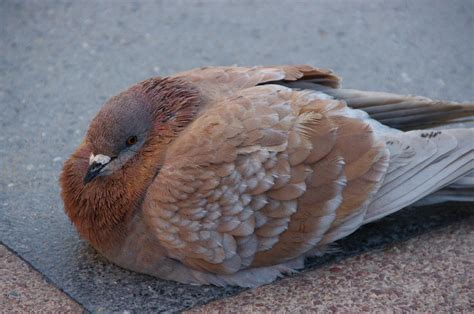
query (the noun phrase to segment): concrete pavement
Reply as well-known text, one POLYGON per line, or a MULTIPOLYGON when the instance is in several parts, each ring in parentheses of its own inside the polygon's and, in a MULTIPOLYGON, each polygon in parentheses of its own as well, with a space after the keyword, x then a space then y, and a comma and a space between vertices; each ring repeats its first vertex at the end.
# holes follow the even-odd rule
MULTIPOLYGON (((474 100, 473 57, 474 43, 472 39, 474 2, 470 0, 370 1, 142 1, 5 1, 0 2, 0 222, 0 240, 36 268, 51 282, 93 312, 108 311, 178 311, 238 293, 242 289, 186 286, 126 271, 107 262, 79 238, 63 212, 57 179, 63 162, 81 141, 90 120, 105 100, 133 83, 151 76, 167 74, 203 65, 243 65, 304 63, 331 68, 343 77, 347 87, 415 94, 458 101, 474 100)), ((343 258, 418 235, 472 217, 472 208, 457 209, 456 205, 452 211, 436 210, 403 214, 367 227, 341 242, 342 253, 323 262, 336 263, 343 258)), ((311 260, 308 265, 325 265, 311 260)))

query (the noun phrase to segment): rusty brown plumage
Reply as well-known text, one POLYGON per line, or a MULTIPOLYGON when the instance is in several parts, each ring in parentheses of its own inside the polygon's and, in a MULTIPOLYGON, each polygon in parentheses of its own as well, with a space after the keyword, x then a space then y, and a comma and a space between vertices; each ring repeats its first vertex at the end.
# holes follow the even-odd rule
MULTIPOLYGON (((432 135, 417 131, 404 132, 385 126, 370 118, 365 112, 348 107, 345 100, 383 118, 385 124, 400 123, 396 105, 404 113, 413 97, 339 89, 339 78, 330 71, 306 66, 276 66, 272 67, 216 67, 195 69, 165 78, 153 78, 137 84, 109 100, 93 120, 84 141, 65 164, 61 177, 62 196, 66 212, 82 236, 112 261, 124 267, 163 278, 189 283, 253 286, 269 282, 281 274, 302 267, 305 256, 322 252, 325 246, 353 232, 363 224, 391 213, 426 196, 457 180, 457 187, 469 187, 469 173, 473 171, 473 129, 467 128, 445 130, 432 135)), ((472 106, 436 102, 433 108, 438 124, 446 124, 460 118, 468 122, 472 119, 472 106), (455 112, 445 117, 438 116, 441 107, 443 112, 455 112)), ((412 104, 430 117, 429 100, 412 104)))

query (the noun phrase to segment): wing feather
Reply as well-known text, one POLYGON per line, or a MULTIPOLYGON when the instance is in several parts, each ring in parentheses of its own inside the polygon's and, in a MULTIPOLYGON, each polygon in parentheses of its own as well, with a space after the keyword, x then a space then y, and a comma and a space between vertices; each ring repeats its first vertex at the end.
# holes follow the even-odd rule
MULTIPOLYGON (((328 231, 339 235, 347 232, 351 217, 363 215, 369 198, 378 187, 377 183, 385 169, 382 165, 383 144, 376 144, 370 125, 351 117, 345 117, 347 108, 343 102, 332 100, 317 92, 295 91, 278 85, 263 85, 238 91, 218 105, 208 109, 191 124, 169 148, 163 168, 150 188, 144 206, 148 222, 172 257, 193 268, 220 274, 230 274, 244 268, 281 264, 302 255, 320 242, 328 231), (359 183, 367 185, 362 189, 356 188, 359 183)), ((289 80, 299 75, 286 69, 289 80)))
POLYGON ((425 138, 418 132, 403 133, 382 126, 361 111, 348 108, 344 101, 336 100, 318 91, 295 90, 279 85, 257 85, 274 81, 317 80, 334 88, 340 82, 331 72, 304 66, 237 68, 203 68, 177 75, 196 84, 203 94, 203 109, 199 115, 168 148, 163 167, 148 191, 143 206, 147 222, 171 257, 194 269, 221 275, 233 274, 250 267, 262 267, 287 263, 307 254, 312 250, 350 234, 363 224, 404 206, 417 196, 431 191, 441 183, 456 178, 455 166, 462 170, 471 167, 462 156, 473 152, 466 148, 453 155, 457 145, 456 136, 442 133, 437 139, 425 138), (424 186, 415 186, 420 179, 438 182, 424 186))

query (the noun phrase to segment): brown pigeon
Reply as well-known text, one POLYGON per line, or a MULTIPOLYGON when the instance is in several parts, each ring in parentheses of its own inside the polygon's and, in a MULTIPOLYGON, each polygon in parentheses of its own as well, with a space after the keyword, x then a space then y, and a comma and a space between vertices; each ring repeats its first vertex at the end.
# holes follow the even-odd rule
POLYGON ((272 66, 268 67, 205 67, 167 77, 155 77, 136 84, 108 101, 92 121, 83 142, 66 162, 60 178, 65 210, 81 235, 111 261, 122 267, 161 278, 192 284, 234 285, 251 287, 270 282, 283 274, 302 268, 305 257, 323 254, 328 245, 350 234, 363 225, 390 214, 418 201, 430 203, 454 200, 474 201, 474 127, 474 104, 458 104, 435 101, 425 98, 339 88, 340 79, 330 71, 309 66, 272 66))

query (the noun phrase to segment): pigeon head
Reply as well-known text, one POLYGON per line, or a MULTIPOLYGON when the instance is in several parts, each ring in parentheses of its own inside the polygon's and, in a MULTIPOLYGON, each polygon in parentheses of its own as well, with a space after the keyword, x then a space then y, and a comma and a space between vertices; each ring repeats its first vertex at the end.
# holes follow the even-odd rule
POLYGON ((92 121, 83 142, 65 163, 61 175, 61 190, 66 212, 81 234, 97 248, 103 248, 118 242, 125 233, 129 217, 140 204, 141 200, 152 180, 159 173, 168 148, 179 134, 195 117, 201 103, 198 91, 191 83, 173 78, 153 78, 137 84, 107 101, 92 121))
POLYGON ((86 136, 86 140, 91 151, 88 170, 84 178, 84 183, 88 183, 98 176, 104 176, 109 175, 122 168, 124 164, 137 154, 141 149, 152 131, 156 114, 152 104, 138 91, 131 90, 122 93, 110 99, 103 107, 92 121, 86 136))
POLYGON ((90 150, 89 163, 87 171, 83 179, 85 185, 97 177, 110 175, 122 169, 128 162, 139 154, 153 142, 165 142, 189 122, 195 114, 194 104, 196 103, 193 91, 188 88, 184 94, 183 83, 179 84, 175 80, 155 78, 140 83, 108 100, 92 121, 86 136, 86 141, 90 150))

